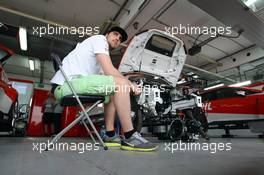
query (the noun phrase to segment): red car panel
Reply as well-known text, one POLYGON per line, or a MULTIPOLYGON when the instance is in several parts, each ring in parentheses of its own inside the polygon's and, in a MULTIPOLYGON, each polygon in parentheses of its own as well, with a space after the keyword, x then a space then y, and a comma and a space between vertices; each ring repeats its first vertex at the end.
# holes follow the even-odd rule
POLYGON ((14 119, 16 116, 14 112, 16 109, 15 105, 16 105, 18 97, 18 93, 9 83, 9 81, 6 75, 2 65, 9 57, 13 55, 13 51, 12 51, 6 47, 1 44, 0 45, 0 132, 6 132, 11 133, 9 132, 13 130, 13 123, 14 119))
POLYGON ((259 120, 264 119, 264 94, 262 91, 245 88, 222 87, 206 92, 202 93, 203 105, 204 110, 207 115, 209 123, 219 121, 227 121, 250 120, 259 120))

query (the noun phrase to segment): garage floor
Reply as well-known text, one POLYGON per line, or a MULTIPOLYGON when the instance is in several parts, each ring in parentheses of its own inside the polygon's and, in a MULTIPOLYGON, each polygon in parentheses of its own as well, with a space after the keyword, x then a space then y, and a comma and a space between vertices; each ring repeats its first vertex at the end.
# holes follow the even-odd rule
MULTIPOLYGON (((221 143, 225 145, 228 143, 233 147, 230 151, 216 151, 216 153, 210 153, 215 151, 211 145, 211 151, 205 150, 196 151, 192 150, 186 151, 176 150, 176 146, 181 142, 174 143, 174 151, 168 149, 169 142, 163 141, 159 141, 154 138, 150 138, 153 142, 157 142, 160 146, 158 151, 149 153, 123 151, 118 148, 112 148, 105 152, 100 146, 99 150, 86 151, 83 153, 78 153, 78 151, 51 151, 41 153, 34 148, 33 144, 46 142, 48 138, 43 137, 39 138, 28 137, 24 138, 4 137, 0 137, 0 174, 25 175, 45 175, 50 174, 77 175, 138 175, 142 174, 147 175, 154 175, 158 174, 167 175, 184 175, 199 174, 203 175, 212 174, 233 174, 237 175, 244 174, 246 175, 251 174, 263 174, 264 158, 264 140, 256 137, 250 137, 226 139, 214 137, 209 142, 205 142, 202 138, 198 144, 203 145, 210 144, 212 145, 221 143)), ((87 143, 86 138, 62 138, 60 142, 76 145, 82 143, 87 143)), ((79 152, 82 152, 82 148, 80 147, 79 152)), ((172 142, 169 148, 172 148, 172 142)), ((72 150, 77 148, 72 147, 72 150)))

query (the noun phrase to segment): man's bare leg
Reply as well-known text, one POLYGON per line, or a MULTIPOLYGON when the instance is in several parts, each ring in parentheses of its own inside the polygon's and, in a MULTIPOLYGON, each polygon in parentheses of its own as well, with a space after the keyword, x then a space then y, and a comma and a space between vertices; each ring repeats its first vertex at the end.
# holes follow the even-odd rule
MULTIPOLYGON (((130 100, 130 91, 129 93, 130 87, 130 83, 127 79, 115 77, 115 85, 121 87, 129 87, 125 89, 127 90, 121 89, 123 88, 116 89, 115 94, 112 101, 106 107, 106 118, 107 116, 106 122, 108 126, 109 123, 109 128, 114 127, 113 122, 115 116, 114 115, 115 108, 117 112, 121 123, 124 134, 123 140, 117 142, 115 143, 122 149, 132 151, 130 150, 147 151, 153 151, 158 147, 157 145, 150 142, 143 138, 142 137, 141 135, 134 131, 131 118, 130 115, 131 111, 130 100), (137 140, 139 144, 135 144, 135 140, 137 140), (114 106, 112 104, 113 102, 114 106)), ((114 139, 113 141, 109 141, 109 146, 114 143, 114 139)))
POLYGON ((115 116, 116 110, 114 104, 114 97, 112 96, 110 96, 110 99, 109 103, 104 105, 105 122, 106 126, 106 131, 112 131, 114 130, 114 126, 115 116))
POLYGON ((114 106, 118 114, 123 131, 126 132, 133 130, 133 128, 132 121, 130 116, 131 110, 130 98, 129 85, 130 87, 129 81, 123 78, 115 77, 115 85, 120 88, 117 88, 113 98, 114 106))

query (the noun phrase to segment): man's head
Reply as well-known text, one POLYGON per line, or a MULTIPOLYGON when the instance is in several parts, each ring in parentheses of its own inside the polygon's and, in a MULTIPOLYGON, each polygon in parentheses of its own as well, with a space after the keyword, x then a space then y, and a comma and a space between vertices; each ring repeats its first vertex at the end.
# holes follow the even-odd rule
POLYGON ((122 28, 118 27, 112 27, 108 32, 106 35, 106 37, 110 47, 113 49, 117 48, 120 44, 122 42, 126 41, 128 36, 127 37, 127 33, 122 28))

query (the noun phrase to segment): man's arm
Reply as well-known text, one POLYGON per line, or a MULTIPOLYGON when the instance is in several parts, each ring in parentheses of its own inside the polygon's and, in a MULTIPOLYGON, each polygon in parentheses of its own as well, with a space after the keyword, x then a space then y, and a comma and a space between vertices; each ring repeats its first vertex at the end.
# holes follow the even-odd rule
POLYGON ((138 85, 134 84, 130 81, 129 81, 127 77, 123 76, 113 65, 111 59, 108 55, 104 54, 96 54, 96 57, 97 59, 100 63, 103 70, 106 76, 107 75, 111 75, 115 77, 120 77, 128 80, 131 87, 131 90, 137 95, 139 95, 141 93, 141 89, 139 92, 138 85))
POLYGON ((100 63, 103 70, 106 76, 107 75, 111 75, 115 77, 118 77, 125 78, 113 65, 111 59, 108 55, 104 54, 96 54, 96 57, 97 59, 100 63))

